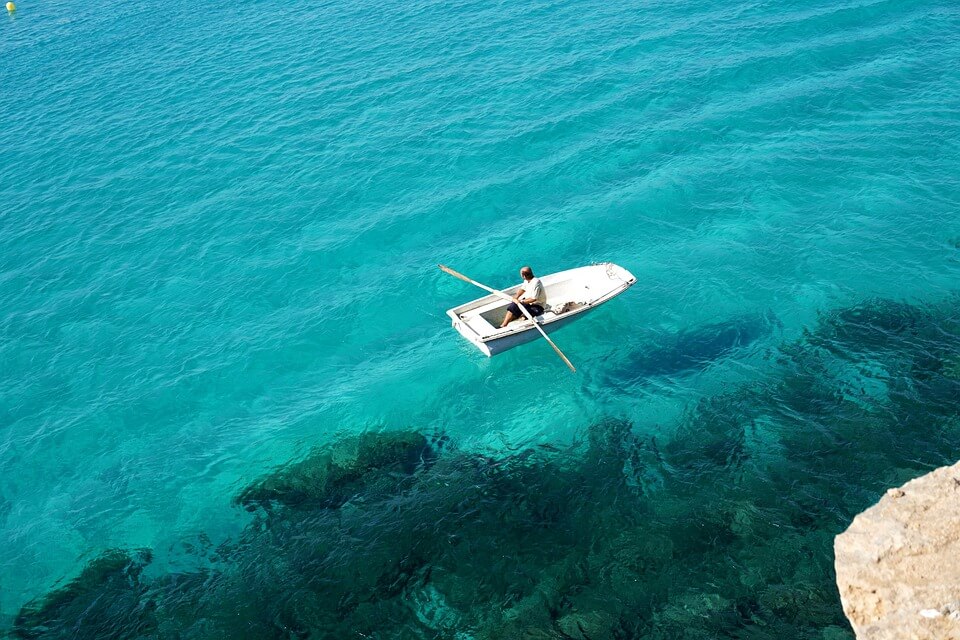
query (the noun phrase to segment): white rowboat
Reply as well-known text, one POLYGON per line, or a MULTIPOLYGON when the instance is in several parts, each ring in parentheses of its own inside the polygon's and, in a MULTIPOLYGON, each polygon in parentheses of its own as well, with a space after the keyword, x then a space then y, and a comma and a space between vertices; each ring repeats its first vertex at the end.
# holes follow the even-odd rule
MULTIPOLYGON (((548 333, 581 317, 587 312, 618 295, 635 283, 636 279, 629 271, 613 263, 601 263, 541 276, 547 299, 543 314, 534 320, 548 333)), ((447 315, 451 318, 453 327, 465 338, 488 356, 496 355, 521 344, 537 339, 540 335, 533 323, 525 318, 515 320, 502 330, 499 326, 505 316, 509 302, 495 295, 491 294, 448 310, 447 315)), ((518 285, 502 291, 512 297, 520 287, 518 285)))

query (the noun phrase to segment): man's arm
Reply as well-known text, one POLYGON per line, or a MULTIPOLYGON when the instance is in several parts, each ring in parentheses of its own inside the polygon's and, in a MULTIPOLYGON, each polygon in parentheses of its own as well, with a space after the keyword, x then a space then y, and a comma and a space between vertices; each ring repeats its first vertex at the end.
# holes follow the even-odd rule
POLYGON ((527 293, 526 291, 518 291, 518 300, 525 304, 532 304, 537 303, 537 298, 533 295, 525 299, 520 299, 519 296, 522 293, 527 293))
POLYGON ((520 296, 526 292, 520 289, 514 299, 518 302, 525 304, 532 304, 537 302, 535 297, 524 298, 520 296))

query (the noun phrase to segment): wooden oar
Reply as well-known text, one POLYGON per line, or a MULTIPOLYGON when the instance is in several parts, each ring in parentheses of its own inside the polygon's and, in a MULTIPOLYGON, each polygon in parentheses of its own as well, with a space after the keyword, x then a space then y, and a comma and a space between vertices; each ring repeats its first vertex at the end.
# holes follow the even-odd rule
MULTIPOLYGON (((513 298, 501 291, 492 288, 478 282, 444 265, 441 264, 437 266, 443 271, 455 277, 472 284, 510 302, 516 302, 513 298)), ((517 302, 517 305, 523 313, 533 324, 543 337, 566 364, 572 372, 576 372, 575 367, 540 326, 522 303, 517 302)))

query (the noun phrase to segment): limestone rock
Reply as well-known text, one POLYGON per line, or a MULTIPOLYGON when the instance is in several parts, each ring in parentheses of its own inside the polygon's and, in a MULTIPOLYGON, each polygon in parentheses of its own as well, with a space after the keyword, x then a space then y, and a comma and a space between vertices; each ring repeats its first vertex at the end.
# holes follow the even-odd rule
POLYGON ((843 608, 859 640, 960 640, 960 462, 911 481, 898 489, 890 489, 877 504, 857 516, 848 529, 835 539, 835 564, 838 584, 843 608))

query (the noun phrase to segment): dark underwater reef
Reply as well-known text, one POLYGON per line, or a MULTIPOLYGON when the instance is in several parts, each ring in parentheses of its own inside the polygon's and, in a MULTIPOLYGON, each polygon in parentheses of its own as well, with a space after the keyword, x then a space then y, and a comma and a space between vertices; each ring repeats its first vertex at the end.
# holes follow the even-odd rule
POLYGON ((802 638, 833 640, 853 637, 843 617, 834 583, 832 538, 884 490, 960 456, 960 307, 956 298, 931 308, 879 300, 824 315, 815 330, 777 350, 775 376, 701 401, 659 437, 639 437, 626 420, 602 420, 590 427, 578 444, 566 448, 529 447, 496 456, 462 450, 436 432, 384 432, 345 438, 248 486, 234 501, 254 514, 239 539, 209 551, 205 570, 148 576, 149 551, 111 551, 89 564, 75 580, 22 608, 12 633, 19 638, 425 638, 627 639, 802 638))

